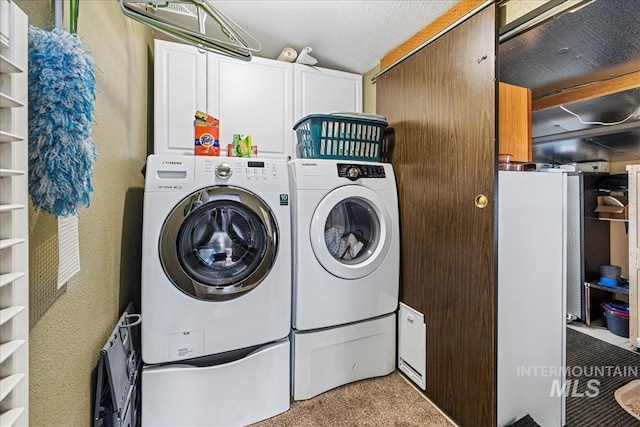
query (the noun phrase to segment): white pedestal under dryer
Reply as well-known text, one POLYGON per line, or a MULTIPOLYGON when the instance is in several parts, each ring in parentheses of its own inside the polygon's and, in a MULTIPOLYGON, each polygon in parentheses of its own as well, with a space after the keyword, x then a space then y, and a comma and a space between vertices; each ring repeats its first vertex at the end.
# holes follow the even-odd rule
POLYGON ((292 202, 292 214, 294 245, 294 276, 292 326, 292 395, 295 400, 308 399, 330 389, 356 380, 389 374, 395 369, 396 311, 398 306, 400 245, 398 203, 395 177, 391 164, 336 160, 297 159, 289 162, 292 202))
POLYGON ((235 425, 254 423, 289 409, 289 344, 291 293, 291 233, 287 162, 278 160, 185 156, 152 156, 147 161, 144 205, 141 295, 142 333, 142 358, 145 364, 142 375, 142 425, 235 425))

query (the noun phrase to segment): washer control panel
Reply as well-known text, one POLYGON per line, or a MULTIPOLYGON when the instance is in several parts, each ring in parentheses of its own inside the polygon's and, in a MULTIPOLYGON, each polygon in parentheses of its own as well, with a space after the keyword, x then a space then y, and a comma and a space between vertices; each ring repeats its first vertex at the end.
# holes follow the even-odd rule
POLYGON ((231 180, 229 179, 252 181, 266 181, 273 180, 278 178, 278 169, 275 163, 259 160, 253 160, 239 161, 232 158, 227 158, 221 163, 219 158, 215 159, 206 159, 204 162, 204 173, 213 173, 218 178, 224 180, 231 180))
POLYGON ((241 168, 247 179, 250 181, 254 180, 259 181, 264 181, 278 178, 277 177, 277 169, 275 164, 263 161, 248 161, 245 166, 236 165, 237 168, 241 168))
POLYGON ((354 181, 360 178, 385 178, 386 176, 384 166, 380 165, 370 165, 338 163, 337 165, 339 177, 348 179, 354 181))

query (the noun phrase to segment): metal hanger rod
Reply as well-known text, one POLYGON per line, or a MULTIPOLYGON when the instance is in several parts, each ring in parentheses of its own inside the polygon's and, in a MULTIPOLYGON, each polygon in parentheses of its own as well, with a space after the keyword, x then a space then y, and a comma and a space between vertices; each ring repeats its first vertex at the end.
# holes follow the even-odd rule
POLYGON ((54 3, 54 21, 55 27, 59 29, 62 28, 62 22, 63 8, 62 1, 64 0, 55 0, 54 3))

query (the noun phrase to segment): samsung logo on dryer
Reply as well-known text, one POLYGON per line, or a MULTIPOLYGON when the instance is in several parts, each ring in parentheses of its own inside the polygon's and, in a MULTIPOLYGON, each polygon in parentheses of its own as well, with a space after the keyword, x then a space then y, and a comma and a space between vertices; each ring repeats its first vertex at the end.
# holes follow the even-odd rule
POLYGON ((182 161, 166 161, 166 160, 161 162, 162 164, 173 165, 181 165, 182 163, 182 161))
POLYGON ((318 166, 318 164, 316 163, 304 163, 303 161, 302 166, 318 166))

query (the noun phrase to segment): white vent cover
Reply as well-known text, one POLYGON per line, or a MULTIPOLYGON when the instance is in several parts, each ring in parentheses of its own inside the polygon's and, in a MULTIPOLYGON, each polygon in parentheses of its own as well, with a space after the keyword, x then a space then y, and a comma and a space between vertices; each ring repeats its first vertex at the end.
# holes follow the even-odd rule
POLYGON ((424 315, 404 304, 400 302, 398 316, 398 367, 404 373, 422 389, 426 390, 426 325, 424 322, 424 315))

